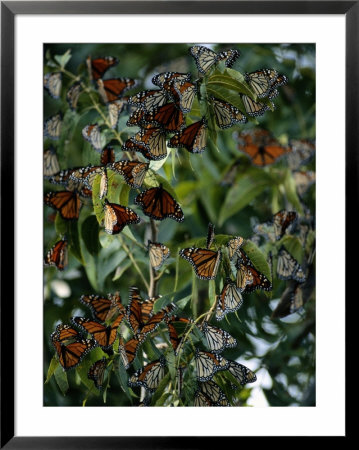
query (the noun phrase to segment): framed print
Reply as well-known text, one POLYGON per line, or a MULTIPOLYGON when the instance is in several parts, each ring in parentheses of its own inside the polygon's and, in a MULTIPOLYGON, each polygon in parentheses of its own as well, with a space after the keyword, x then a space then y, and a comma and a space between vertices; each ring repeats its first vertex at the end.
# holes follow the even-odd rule
POLYGON ((351 222, 345 220, 352 192, 357 192, 357 144, 358 2, 117 2, 2 2, 1 237, 1 446, 5 448, 145 447, 199 447, 213 439, 264 436, 346 436, 345 411, 345 301, 343 285, 352 270, 345 249, 351 222))

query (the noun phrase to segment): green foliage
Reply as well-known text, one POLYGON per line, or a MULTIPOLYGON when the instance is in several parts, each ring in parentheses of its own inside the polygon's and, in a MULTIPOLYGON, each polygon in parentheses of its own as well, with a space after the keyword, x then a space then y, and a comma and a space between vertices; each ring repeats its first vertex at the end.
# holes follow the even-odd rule
MULTIPOLYGON (((51 406, 136 406, 143 400, 153 406, 193 406, 198 384, 194 360, 195 348, 210 351, 199 325, 205 320, 235 336, 238 346, 224 349, 223 357, 240 362, 257 374, 257 382, 243 386, 227 371, 218 371, 213 378, 234 407, 256 404, 253 387, 259 387, 271 407, 316 404, 312 394, 315 372, 315 274, 315 236, 314 222, 315 206, 315 187, 299 194, 294 173, 285 156, 270 166, 259 167, 252 164, 247 154, 239 149, 238 136, 241 132, 258 128, 267 129, 285 146, 293 139, 315 139, 315 47, 311 45, 240 44, 241 56, 231 69, 221 62, 204 76, 199 76, 186 44, 135 44, 50 44, 45 46, 45 72, 62 72, 62 87, 60 99, 55 99, 44 93, 44 116, 48 117, 61 110, 63 114, 62 132, 58 141, 44 140, 44 148, 55 145, 61 170, 100 164, 100 156, 82 136, 82 130, 86 125, 96 123, 101 126, 101 143, 114 145, 116 161, 125 159, 144 160, 139 153, 122 151, 122 144, 139 129, 126 126, 131 110, 125 107, 116 128, 109 127, 107 107, 102 101, 95 84, 90 82, 85 62, 88 55, 114 56, 120 60, 119 66, 110 67, 104 78, 131 77, 139 80, 139 85, 129 91, 128 96, 153 87, 150 82, 153 74, 166 71, 191 72, 199 88, 191 111, 186 116, 187 126, 206 116, 208 127, 206 151, 195 155, 182 148, 168 150, 166 158, 151 162, 141 190, 131 188, 120 174, 107 167, 108 183, 107 201, 132 208, 142 218, 139 224, 126 226, 119 235, 108 235, 104 229, 104 199, 99 198, 101 173, 92 182, 92 197, 83 199, 79 219, 66 221, 58 213, 53 221, 47 218, 54 210, 44 206, 44 240, 46 253, 63 235, 68 239, 69 264, 63 272, 47 266, 44 271, 45 295, 44 318, 45 351, 44 404, 51 406), (82 295, 119 293, 123 305, 128 306, 129 290, 133 285, 139 289, 143 298, 161 295, 154 303, 153 313, 157 314, 174 303, 178 317, 194 319, 191 323, 173 323, 182 341, 175 353, 165 321, 141 343, 136 357, 127 371, 121 358, 118 335, 109 352, 96 347, 86 355, 75 369, 63 370, 48 339, 58 323, 68 323, 73 315, 91 317, 91 311, 78 300, 82 295), (235 281, 237 269, 228 256, 227 242, 235 236, 242 236, 245 240, 242 247, 256 269, 273 283, 273 291, 243 292, 243 306, 220 321, 215 320, 216 304, 228 277, 235 281), (283 245, 308 274, 308 282, 303 285, 304 305, 299 311, 279 318, 274 314, 291 282, 281 280, 277 273, 278 250, 283 245), (140 191, 161 185, 178 201, 186 217, 181 224, 169 218, 159 223, 149 219, 134 201, 140 191), (208 222, 216 225, 216 234, 211 250, 222 251, 222 261, 215 279, 209 281, 196 278, 192 265, 179 256, 180 249, 194 246, 205 249, 208 222), (239 94, 244 94, 271 107, 262 117, 248 117, 248 123, 221 130, 216 122, 210 95, 230 103, 244 113, 245 107, 239 94), (263 67, 273 68, 289 77, 288 85, 279 88, 280 95, 273 100, 258 98, 245 79, 245 72, 251 72, 263 67), (303 243, 297 227, 289 229, 279 241, 254 234, 254 225, 270 222, 274 214, 283 209, 298 211, 298 225, 308 225, 308 233, 303 243), (158 359, 162 354, 166 360, 164 376, 153 394, 143 399, 144 389, 127 385, 129 378, 146 364, 158 359), (159 270, 150 268, 147 241, 162 242, 172 253, 159 270), (100 392, 88 377, 90 366, 104 356, 108 359, 103 388, 100 392), (71 111, 65 97, 68 90, 78 80, 82 88, 76 111, 71 111), (178 380, 183 367, 183 381, 178 380)), ((125 343, 134 336, 125 319, 119 329, 125 343)), ((313 159, 305 162, 298 171, 316 171, 313 159)), ((64 189, 45 180, 45 191, 64 189)))

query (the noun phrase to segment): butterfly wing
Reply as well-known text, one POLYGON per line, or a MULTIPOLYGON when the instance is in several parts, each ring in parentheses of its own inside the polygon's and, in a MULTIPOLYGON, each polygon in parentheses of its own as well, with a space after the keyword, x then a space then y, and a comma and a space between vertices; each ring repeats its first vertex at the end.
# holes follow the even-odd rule
POLYGON ((43 170, 44 176, 52 176, 59 172, 60 172, 60 168, 56 152, 56 150, 51 146, 50 148, 44 151, 43 160, 43 170))
POLYGON ((160 243, 156 243, 149 241, 148 244, 149 253, 150 261, 151 266, 156 270, 159 270, 162 266, 164 262, 170 255, 170 250, 165 245, 160 243))
POLYGON ((201 120, 190 125, 179 132, 172 137, 169 142, 168 147, 173 148, 183 147, 187 149, 190 153, 201 153, 205 150, 206 146, 207 134, 207 124, 204 116, 201 120))
POLYGON ((204 249, 192 247, 190 248, 185 248, 180 251, 180 256, 190 262, 194 268, 196 274, 198 278, 208 280, 214 279, 216 277, 218 269, 221 259, 221 251, 219 250, 218 252, 207 249, 204 249))
POLYGON ((63 219, 67 220, 78 219, 81 206, 81 202, 78 193, 69 191, 60 191, 56 192, 49 192, 45 195, 44 200, 45 204, 57 210, 60 214, 63 219))
POLYGON ((45 265, 55 265, 58 270, 64 270, 68 263, 68 251, 67 249, 68 243, 66 239, 61 239, 60 241, 56 242, 54 246, 49 250, 45 258, 45 265))
POLYGON ((141 187, 148 169, 149 165, 150 164, 136 161, 129 161, 125 160, 123 161, 119 161, 115 162, 111 165, 111 169, 121 174, 124 178, 126 183, 130 186, 134 188, 139 188, 141 187))
POLYGON ((140 193, 135 199, 135 203, 141 206, 144 214, 155 220, 163 220, 166 218, 171 218, 181 223, 184 219, 184 215, 181 208, 174 198, 165 190, 161 186, 157 187, 151 188, 140 193))
POLYGON ((89 56, 86 61, 88 69, 90 79, 96 81, 100 78, 102 78, 108 69, 118 64, 118 60, 114 57, 108 56, 109 57, 104 57, 93 59, 89 56))
POLYGON ((221 100, 214 97, 211 97, 214 113, 217 124, 221 129, 225 129, 233 126, 238 123, 246 123, 247 119, 243 113, 239 109, 227 102, 221 100))
POLYGON ((104 382, 104 378, 107 365, 107 359, 108 358, 104 357, 102 359, 95 362, 90 368, 88 372, 88 379, 93 380, 95 386, 98 390, 102 390, 104 382))
POLYGON ((235 338, 234 338, 226 331, 209 324, 207 321, 203 321, 201 329, 206 339, 209 350, 215 353, 220 353, 226 348, 235 347, 237 343, 235 338))
POLYGON ((136 224, 140 222, 140 217, 131 209, 127 207, 117 204, 108 202, 105 198, 104 212, 105 210, 105 231, 110 234, 117 234, 121 232, 126 225, 132 224, 136 224))

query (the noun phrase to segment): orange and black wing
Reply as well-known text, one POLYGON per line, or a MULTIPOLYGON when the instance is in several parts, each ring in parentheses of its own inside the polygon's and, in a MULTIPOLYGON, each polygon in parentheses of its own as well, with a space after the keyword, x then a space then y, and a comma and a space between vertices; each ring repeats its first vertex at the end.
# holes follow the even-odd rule
POLYGON ((168 95, 165 91, 157 89, 153 89, 155 90, 150 90, 142 91, 133 96, 128 100, 129 104, 142 109, 143 111, 148 112, 167 103, 168 99, 168 95))
POLYGON ((116 338, 117 332, 118 327, 125 315, 120 314, 113 324, 107 327, 98 322, 93 320, 80 317, 73 317, 72 322, 88 333, 92 335, 94 340, 103 348, 107 348, 111 346, 114 342, 116 338))
POLYGON ((131 137, 123 144, 122 149, 124 151, 134 151, 141 152, 146 159, 153 160, 159 160, 165 158, 167 154, 166 136, 165 131, 161 128, 152 127, 154 128, 141 129, 138 133, 131 137))
POLYGON ((100 78, 102 78, 106 71, 110 68, 118 64, 118 60, 116 58, 109 56, 110 57, 105 57, 93 59, 92 60, 89 56, 87 59, 87 63, 90 79, 97 80, 100 78))
POLYGON ((134 188, 140 188, 143 182, 150 163, 146 163, 135 161, 129 161, 125 160, 123 161, 119 161, 115 162, 111 165, 111 169, 123 175, 125 180, 128 185, 134 188))
POLYGON ((102 359, 95 362, 90 368, 88 372, 88 379, 93 380, 96 388, 100 390, 102 389, 104 381, 105 371, 107 366, 107 362, 108 362, 106 357, 103 357, 102 359))
POLYGON ((140 217, 131 209, 127 207, 117 204, 108 202, 106 198, 104 208, 105 216, 104 220, 105 224, 105 231, 110 234, 117 234, 121 232, 126 225, 132 224, 136 224, 140 222, 140 217))
POLYGON ((190 262, 193 267, 198 278, 208 280, 214 279, 216 277, 221 259, 221 251, 213 251, 208 249, 204 249, 192 247, 190 248, 186 248, 181 250, 179 254, 185 259, 190 262))
POLYGON ((54 246, 49 250, 46 256, 44 261, 46 265, 54 265, 60 270, 64 270, 67 265, 68 261, 68 253, 67 248, 68 244, 66 239, 61 239, 60 241, 56 242, 54 246))
POLYGON ((168 103, 164 105, 159 107, 158 107, 147 113, 143 117, 140 124, 142 123, 145 126, 151 125, 152 126, 162 127, 166 131, 172 132, 180 130, 185 124, 184 115, 180 108, 174 103, 168 103))
POLYGON ((101 96, 104 102, 107 103, 115 101, 127 90, 135 86, 137 82, 133 79, 127 78, 118 78, 114 79, 103 80, 101 79, 97 80, 98 89, 101 96))
POLYGON ((44 200, 45 204, 57 210, 60 214, 63 219, 67 220, 78 219, 81 206, 81 202, 79 196, 77 192, 65 191, 59 191, 57 192, 50 192, 45 195, 44 200))
POLYGON ((205 150, 206 146, 207 134, 207 126, 205 118, 201 118, 203 119, 190 125, 179 132, 172 137, 169 142, 168 147, 173 148, 183 147, 187 149, 190 153, 201 153, 205 150))
POLYGON ((154 187, 140 193, 135 199, 135 203, 141 206, 144 214, 155 220, 163 220, 166 218, 171 218, 181 223, 184 219, 184 215, 180 206, 174 198, 160 185, 159 187, 154 187))

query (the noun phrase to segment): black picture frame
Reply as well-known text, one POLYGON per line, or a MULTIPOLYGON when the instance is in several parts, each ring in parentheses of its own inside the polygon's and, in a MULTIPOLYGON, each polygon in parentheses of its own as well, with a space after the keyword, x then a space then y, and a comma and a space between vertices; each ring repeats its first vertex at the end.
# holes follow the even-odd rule
MULTIPOLYGON (((20 14, 184 14, 229 14, 330 14, 345 15, 346 25, 346 223, 346 236, 354 236, 354 221, 348 220, 349 204, 354 207, 358 202, 358 170, 359 140, 358 125, 359 91, 358 87, 359 71, 359 1, 166 1, 44 1, 1 1, 1 214, 0 218, 1 234, 1 333, 0 337, 1 351, 1 435, 0 448, 13 449, 105 449, 124 448, 128 449, 191 448, 220 445, 219 440, 225 438, 205 437, 205 429, 202 437, 43 437, 14 436, 14 375, 14 362, 13 327, 11 319, 14 315, 14 285, 15 281, 14 266, 14 229, 12 221, 14 214, 14 50, 15 16, 20 14)), ((346 250, 346 283, 354 273, 354 267, 349 263, 348 252, 346 250)), ((334 66, 327 68, 332 77, 334 66)))

